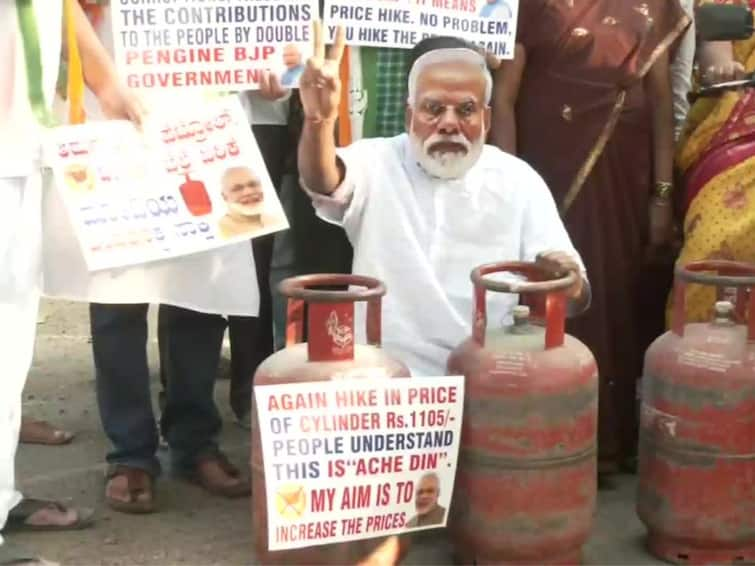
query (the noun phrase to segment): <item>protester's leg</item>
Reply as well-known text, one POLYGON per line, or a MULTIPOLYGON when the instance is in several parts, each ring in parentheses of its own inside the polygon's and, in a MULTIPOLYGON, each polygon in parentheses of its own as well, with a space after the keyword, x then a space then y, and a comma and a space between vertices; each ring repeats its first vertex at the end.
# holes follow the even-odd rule
POLYGON ((243 423, 250 407, 250 401, 246 398, 251 395, 252 376, 255 366, 255 341, 258 331, 259 321, 258 317, 250 317, 230 316, 228 320, 228 329, 231 357, 231 373, 229 399, 231 408, 239 423, 243 423))
POLYGON ((38 173, 26 178, 0 178, 0 322, 0 360, 2 364, 0 384, 0 496, 0 530, 16 527, 65 529, 82 523, 80 510, 60 506, 52 502, 42 502, 23 498, 15 488, 15 457, 19 436, 23 389, 32 360, 40 290, 41 218, 41 201, 42 179, 38 173))
POLYGON ((166 305, 161 306, 166 326, 164 336, 165 341, 163 363, 166 368, 167 385, 166 406, 161 422, 163 434, 171 448, 171 456, 174 472, 194 481, 212 493, 228 497, 247 496, 250 492, 249 483, 218 449, 217 440, 222 424, 213 396, 214 385, 217 373, 221 347, 226 324, 224 319, 217 315, 210 315, 166 305))
POLYGON ((97 401, 103 427, 113 446, 106 458, 108 463, 105 497, 107 504, 115 510, 131 513, 147 513, 154 510, 153 481, 160 472, 160 465, 155 455, 157 447, 157 429, 151 401, 149 370, 147 356, 147 304, 126 305, 90 304, 90 320, 96 377, 97 401))
MULTIPOLYGON (((2 379, 0 379, 0 419, 3 424, 0 428, 0 531, 5 524, 8 513, 22 500, 21 495, 15 488, 15 456, 19 434, 21 418, 22 395, 25 379, 32 359, 38 298, 33 293, 18 303, 17 299, 8 300, 4 293, 0 300, 0 344, 2 344, 2 379)), ((0 191, 5 190, 0 180, 0 191)))
POLYGON ((147 343, 148 331, 147 320, 148 304, 123 305, 109 304, 90 304, 90 319, 97 388, 97 399, 104 431, 114 446, 107 456, 107 462, 111 465, 142 469, 152 476, 156 476, 160 470, 155 454, 157 447, 157 428, 154 416, 150 391, 150 379, 147 355, 147 343))
POLYGON ((0 310, 0 343, 3 349, 0 355, 2 362, 2 378, 0 382, 0 449, 0 529, 5 525, 8 512, 22 500, 21 495, 15 488, 15 459, 21 420, 22 391, 32 359, 39 295, 40 220, 39 201, 35 204, 32 199, 41 197, 41 179, 36 176, 32 178, 0 178, 0 310))
POLYGON ((221 316, 201 313, 169 305, 160 305, 160 314, 164 322, 162 361, 166 371, 167 385, 166 405, 161 420, 162 431, 171 448, 173 465, 180 471, 192 471, 199 455, 218 453, 217 438, 222 426, 221 418, 213 399, 214 385, 218 369, 221 347, 226 324, 221 316))

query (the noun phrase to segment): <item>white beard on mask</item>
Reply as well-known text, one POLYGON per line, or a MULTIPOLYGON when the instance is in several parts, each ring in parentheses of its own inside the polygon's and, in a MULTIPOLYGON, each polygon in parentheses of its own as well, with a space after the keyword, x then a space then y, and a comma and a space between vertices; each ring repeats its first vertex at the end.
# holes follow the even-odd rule
POLYGON ((422 169, 430 175, 442 179, 460 179, 477 161, 483 151, 485 131, 481 132, 480 136, 472 142, 460 134, 451 135, 433 134, 423 142, 415 133, 412 120, 409 136, 413 152, 422 169), (466 148, 466 152, 440 151, 429 152, 429 147, 442 142, 459 144, 466 148))
POLYGON ((246 205, 240 203, 228 202, 227 206, 230 212, 237 215, 247 217, 257 216, 261 215, 264 209, 264 202, 262 202, 246 205))

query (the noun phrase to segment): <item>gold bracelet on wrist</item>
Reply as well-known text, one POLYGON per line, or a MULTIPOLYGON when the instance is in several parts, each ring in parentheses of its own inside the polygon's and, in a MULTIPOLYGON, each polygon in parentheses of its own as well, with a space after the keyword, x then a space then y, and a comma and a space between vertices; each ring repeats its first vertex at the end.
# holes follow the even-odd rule
POLYGON ((670 182, 657 182, 655 185, 654 196, 663 199, 671 198, 670 197, 673 191, 673 184, 670 182))

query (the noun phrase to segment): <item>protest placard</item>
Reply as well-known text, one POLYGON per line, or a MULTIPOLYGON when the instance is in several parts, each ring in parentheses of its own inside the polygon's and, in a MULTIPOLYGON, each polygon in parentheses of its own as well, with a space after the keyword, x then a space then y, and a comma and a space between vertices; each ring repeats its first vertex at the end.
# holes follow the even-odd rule
POLYGON ((191 0, 174 0, 170 2, 156 2, 152 0, 132 0, 112 4, 113 35, 117 67, 130 87, 149 91, 159 89, 192 88, 220 91, 235 91, 258 88, 261 74, 266 69, 278 74, 284 87, 296 86, 305 62, 312 54, 311 28, 313 20, 319 17, 318 0, 228 0, 221 2, 198 2, 191 0))
POLYGON ((433 36, 445 35, 463 38, 483 48, 502 59, 513 59, 518 12, 518 0, 326 0, 324 7, 324 20, 330 39, 334 38, 337 26, 345 27, 347 43, 351 45, 404 48, 411 48, 422 39, 433 36))
POLYGON ((47 156, 89 269, 96 270, 144 263, 216 248, 287 228, 288 223, 238 98, 229 96, 190 105, 152 109, 140 132, 128 121, 106 121, 56 128, 50 131, 45 142, 47 156))
POLYGON ((462 376, 416 379, 347 379, 325 382, 256 386, 255 391, 257 423, 260 431, 265 474, 269 551, 282 550, 377 537, 445 526, 454 484, 463 409, 464 383, 462 376))

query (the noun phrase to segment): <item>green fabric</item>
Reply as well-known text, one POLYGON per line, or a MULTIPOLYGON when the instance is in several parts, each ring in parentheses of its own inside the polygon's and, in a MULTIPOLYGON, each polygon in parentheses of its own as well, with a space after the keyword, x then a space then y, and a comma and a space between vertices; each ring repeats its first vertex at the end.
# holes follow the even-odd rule
POLYGON ((16 0, 18 23, 22 38, 26 68, 28 95, 33 114, 42 125, 49 127, 55 125, 55 121, 45 100, 43 84, 43 74, 39 36, 32 0, 16 0))
POLYGON ((363 47, 359 49, 361 61, 362 87, 366 92, 366 96, 368 96, 368 103, 363 120, 362 137, 367 138, 372 138, 377 137, 377 105, 370 103, 377 88, 377 49, 363 47))
POLYGON ((393 48, 376 48, 376 55, 377 61, 375 77, 376 87, 374 91, 376 95, 376 102, 375 106, 376 114, 376 137, 392 137, 405 131, 405 121, 404 121, 407 92, 406 68, 410 54, 409 50, 393 48))

